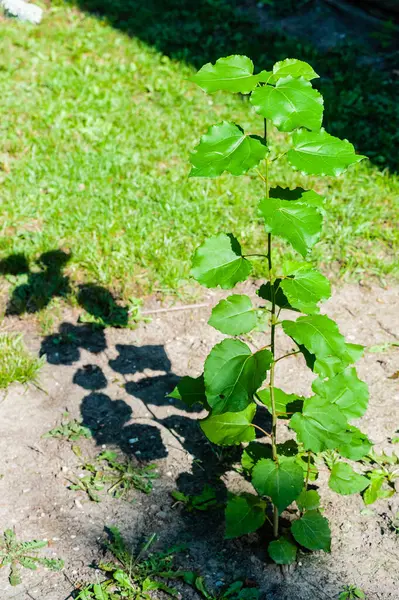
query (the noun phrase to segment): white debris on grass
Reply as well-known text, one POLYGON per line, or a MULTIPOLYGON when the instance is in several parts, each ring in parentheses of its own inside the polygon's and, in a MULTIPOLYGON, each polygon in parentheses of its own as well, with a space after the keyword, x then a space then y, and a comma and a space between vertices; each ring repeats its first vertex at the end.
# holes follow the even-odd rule
POLYGON ((38 24, 41 22, 43 14, 43 10, 39 7, 33 4, 29 3, 24 0, 0 0, 0 6, 2 6, 7 14, 17 18, 22 21, 29 22, 34 24, 38 24))

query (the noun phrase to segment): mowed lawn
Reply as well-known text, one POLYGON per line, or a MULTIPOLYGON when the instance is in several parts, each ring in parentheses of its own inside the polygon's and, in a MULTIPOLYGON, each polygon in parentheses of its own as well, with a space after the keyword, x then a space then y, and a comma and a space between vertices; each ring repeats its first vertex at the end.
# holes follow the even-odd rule
MULTIPOLYGON (((157 292, 187 295, 191 285, 189 274, 191 253, 207 236, 222 231, 234 233, 248 253, 264 250, 265 238, 260 221, 256 217, 256 207, 263 188, 255 172, 239 178, 226 175, 216 179, 188 179, 190 151, 211 124, 231 119, 253 133, 262 133, 262 120, 251 111, 245 98, 221 93, 208 97, 187 80, 194 71, 193 66, 169 59, 136 38, 131 38, 99 20, 61 2, 47 11, 42 25, 32 26, 11 20, 0 22, 0 91, 0 195, 0 260, 15 254, 24 254, 34 271, 35 262, 42 253, 59 249, 72 254, 65 270, 74 282, 96 282, 126 297, 157 292)), ((395 273, 394 250, 397 243, 397 209, 399 178, 364 161, 341 178, 321 179, 300 176, 283 163, 272 172, 273 185, 312 187, 327 196, 327 213, 323 240, 314 251, 314 258, 326 273, 334 273, 337 278, 363 279, 372 275, 387 283, 395 273)), ((281 135, 275 142, 284 148, 287 140, 281 135)))

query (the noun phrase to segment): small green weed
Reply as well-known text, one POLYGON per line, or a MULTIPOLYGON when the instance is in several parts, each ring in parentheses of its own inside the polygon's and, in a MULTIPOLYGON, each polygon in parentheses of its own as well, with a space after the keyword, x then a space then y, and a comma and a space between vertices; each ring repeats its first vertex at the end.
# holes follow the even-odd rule
POLYGON ((399 457, 393 452, 390 456, 384 452, 379 455, 372 451, 361 461, 368 467, 364 475, 369 478, 371 483, 365 490, 363 494, 363 499, 366 504, 371 504, 379 499, 388 498, 394 495, 395 491, 395 480, 399 478, 399 457))
MULTIPOLYGON (((362 470, 362 476, 367 478, 369 481, 366 488, 362 491, 363 500, 366 505, 372 504, 379 499, 389 498, 395 494, 395 480, 399 478, 399 458, 395 453, 389 454, 384 452, 378 454, 371 450, 358 461, 358 465, 362 470)), ((323 459, 328 468, 334 473, 334 467, 339 463, 340 459, 338 452, 329 450, 322 453, 323 459)), ((361 445, 359 441, 359 451, 366 447, 363 444, 368 442, 363 441, 361 445)))
POLYGON ((64 413, 63 418, 61 424, 42 436, 44 438, 49 438, 53 437, 58 438, 65 438, 69 441, 76 441, 82 437, 89 439, 93 436, 89 428, 82 425, 82 421, 74 419, 73 420, 65 421, 65 417, 66 418, 70 417, 68 413, 64 413))
POLYGON ((346 585, 343 589, 338 598, 338 600, 348 600, 365 599, 366 597, 363 591, 359 588, 353 585, 346 585))
POLYGON ((48 546, 48 542, 41 540, 35 540, 28 542, 19 542, 16 537, 15 532, 11 529, 7 529, 0 540, 0 567, 10 565, 9 581, 12 586, 18 586, 22 581, 20 567, 36 571, 38 564, 54 571, 58 571, 63 568, 64 562, 60 559, 53 559, 37 556, 38 551, 43 548, 48 546))
POLYGON ((380 353, 388 351, 392 349, 392 348, 399 347, 399 343, 397 342, 386 342, 384 343, 367 347, 367 351, 369 352, 376 353, 380 353))
POLYGON ((97 492, 102 490, 109 485, 107 493, 117 498, 126 498, 134 488, 147 494, 151 492, 153 484, 152 481, 160 476, 155 470, 157 465, 153 464, 137 467, 128 459, 122 462, 118 458, 118 454, 110 451, 105 451, 98 455, 95 460, 83 464, 81 468, 89 473, 81 477, 75 477, 68 489, 75 490, 81 490, 85 492, 92 501, 98 502, 102 501, 97 492))
POLYGON ((23 384, 32 383, 38 386, 38 374, 45 361, 45 357, 38 358, 32 357, 23 344, 22 335, 4 333, 0 335, 0 389, 6 389, 11 383, 16 382, 23 384))
POLYGON ((105 544, 106 549, 112 554, 114 559, 112 562, 101 563, 97 566, 108 577, 104 582, 88 584, 79 590, 75 600, 118 600, 122 598, 129 600, 152 600, 151 592, 159 590, 172 597, 181 598, 181 594, 174 588, 169 585, 164 581, 178 579, 196 589, 205 600, 259 600, 259 592, 254 588, 246 588, 243 582, 239 581, 232 584, 227 589, 216 596, 210 593, 206 588, 202 577, 192 571, 176 570, 173 565, 174 554, 182 548, 173 548, 163 553, 147 553, 151 546, 156 541, 156 534, 152 535, 137 556, 133 556, 119 530, 115 527, 108 528, 109 539, 105 544))
POLYGON ((173 491, 171 495, 176 500, 176 504, 180 503, 184 505, 187 511, 191 512, 196 510, 201 511, 206 511, 217 507, 218 503, 216 497, 216 493, 214 489, 210 486, 206 485, 200 494, 196 495, 187 495, 177 490, 173 491))

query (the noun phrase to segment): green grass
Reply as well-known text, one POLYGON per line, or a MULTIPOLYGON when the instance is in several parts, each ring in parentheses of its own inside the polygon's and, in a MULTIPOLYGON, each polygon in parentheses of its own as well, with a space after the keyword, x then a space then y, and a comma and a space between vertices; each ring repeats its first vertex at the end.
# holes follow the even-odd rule
POLYGON ((37 359, 30 355, 24 346, 21 335, 1 333, 0 336, 0 389, 6 389, 12 382, 17 382, 22 384, 31 383, 37 384, 38 374, 43 364, 43 359, 37 359))
MULTIPOLYGON (((0 91, 1 101, 0 193, 2 202, 0 221, 0 259, 16 253, 26 256, 32 274, 43 267, 35 263, 41 254, 58 249, 71 255, 58 278, 68 273, 71 283, 91 281, 117 291, 126 299, 135 294, 188 292, 191 285, 189 277, 190 255, 206 236, 221 231, 233 232, 247 251, 259 251, 266 244, 261 224, 252 217, 263 188, 253 172, 239 180, 227 175, 214 180, 187 179, 189 153, 208 126, 223 119, 233 119, 256 134, 261 132, 261 120, 248 110, 246 99, 221 93, 209 98, 187 80, 195 69, 182 61, 170 59, 137 38, 130 37, 103 22, 61 2, 47 10, 44 22, 37 27, 8 20, 1 23, 0 91)), ((399 176, 366 163, 349 170, 347 176, 325 181, 299 176, 283 164, 273 172, 273 184, 311 186, 328 197, 325 235, 313 255, 325 271, 344 277, 359 279, 369 276, 383 278, 395 274, 394 249, 398 236, 396 203, 399 193, 399 176)), ((16 275, 11 283, 16 286, 25 275, 16 275)), ((283 137, 276 142, 284 147, 283 137)))

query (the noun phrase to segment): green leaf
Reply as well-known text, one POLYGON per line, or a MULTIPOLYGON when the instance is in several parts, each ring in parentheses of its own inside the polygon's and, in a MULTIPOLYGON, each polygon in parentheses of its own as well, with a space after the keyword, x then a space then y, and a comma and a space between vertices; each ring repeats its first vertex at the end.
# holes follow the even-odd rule
POLYGON ((22 579, 20 571, 17 564, 13 562, 11 564, 9 578, 10 585, 14 587, 19 585, 22 583, 22 579))
POLYGON ((308 81, 319 77, 317 74, 309 64, 303 61, 296 59, 291 59, 287 58, 274 64, 273 71, 273 76, 272 81, 276 81, 280 78, 290 76, 300 78, 298 77, 302 77, 308 81))
POLYGON ((216 61, 215 65, 208 63, 201 68, 190 80, 197 84, 203 90, 208 93, 213 93, 219 90, 223 90, 237 93, 248 94, 255 88, 260 81, 267 81, 272 74, 263 71, 257 75, 253 75, 254 67, 252 60, 246 56, 238 55, 227 56, 216 61))
POLYGON ((385 482, 385 476, 381 474, 376 474, 372 472, 369 481, 369 485, 366 489, 363 495, 363 500, 366 505, 369 505, 380 499, 382 487, 385 482))
POLYGON ((224 289, 230 289, 236 285, 236 283, 243 281, 247 278, 252 268, 250 262, 242 256, 240 244, 232 234, 227 235, 222 233, 206 240, 196 251, 193 258, 191 274, 199 283, 209 288, 215 287, 219 286, 224 289))
POLYGON ((223 412, 235 412, 243 410, 252 400, 254 394, 266 377, 267 371, 270 367, 273 359, 271 352, 265 349, 252 353, 248 346, 239 340, 233 339, 225 339, 212 349, 205 363, 204 376, 207 399, 215 414, 219 414, 223 412))
POLYGON ((291 542, 284 537, 282 537, 277 540, 275 540, 269 543, 268 550, 269 555, 275 563, 280 564, 291 564, 296 561, 297 549, 296 545, 291 542))
POLYGON ((95 584, 93 585, 94 599, 97 600, 109 600, 109 596, 102 586, 102 584, 95 584))
MULTIPOLYGON (((274 397, 275 409, 280 418, 289 418, 290 413, 301 412, 303 405, 303 399, 294 394, 289 394, 278 388, 274 388, 274 397)), ((266 388, 258 392, 257 395, 264 405, 268 408, 269 412, 272 412, 270 392, 270 388, 266 388)))
POLYGON ((226 412, 222 414, 211 414, 203 420, 200 421, 201 428, 209 440, 214 443, 220 445, 235 445, 244 442, 248 442, 255 439, 255 430, 251 425, 253 419, 256 411, 256 405, 252 403, 240 412, 226 412))
POLYGON ((298 543, 309 550, 319 550, 330 551, 331 539, 331 535, 328 520, 318 512, 320 511, 312 510, 306 512, 301 518, 293 522, 291 529, 293 536, 298 543))
POLYGON ((347 422, 345 417, 338 408, 322 398, 313 395, 313 397, 305 399, 302 413, 295 413, 290 420, 290 427, 297 433, 298 439, 304 446, 305 450, 310 450, 317 453, 327 449, 336 448, 341 444, 346 443, 348 439, 346 432, 347 422))
POLYGON ((249 494, 244 494, 237 496, 231 496, 228 500, 225 512, 226 529, 225 538, 230 539, 254 532, 264 524, 265 520, 265 513, 266 503, 256 496, 249 494))
POLYGON ((284 274, 286 278, 281 280, 280 286, 290 305, 301 312, 309 314, 319 313, 319 308, 317 304, 322 300, 330 297, 331 293, 330 282, 317 270, 312 268, 311 264, 305 263, 291 262, 284 265, 284 274))
POLYGON ((286 132, 290 132, 298 128, 304 127, 310 130, 318 130, 321 126, 323 114, 323 99, 321 95, 317 90, 313 89, 311 84, 303 78, 298 79, 288 76, 278 80, 275 87, 268 85, 258 88, 251 94, 250 101, 257 113, 269 120, 281 131, 286 132))
POLYGON ((168 396, 182 401, 190 407, 196 404, 206 405, 207 401, 206 402, 205 390, 204 377, 202 374, 201 376, 194 378, 187 376, 182 377, 182 378, 172 392, 168 396))
POLYGON ((213 308, 211 317, 208 322, 211 326, 225 334, 230 335, 239 335, 250 332, 256 326, 257 320, 255 310, 249 297, 245 295, 231 295, 226 299, 221 301, 213 308))
POLYGON ((353 419, 360 418, 366 411, 369 397, 368 388, 366 384, 358 378, 356 369, 353 367, 346 369, 328 380, 316 379, 312 384, 313 391, 320 396, 327 399, 332 403, 337 405, 345 416, 349 419, 353 419))
POLYGON ((277 198, 283 200, 293 201, 297 200, 304 204, 318 208, 322 213, 324 210, 324 202, 325 198, 317 193, 313 190, 305 190, 302 188, 298 187, 294 189, 286 188, 282 188, 281 186, 277 186, 273 188, 270 188, 269 193, 270 198, 277 198))
POLYGON ((320 504, 320 497, 319 493, 315 490, 307 490, 303 489, 296 501, 299 510, 302 511, 314 510, 319 508, 320 504))
POLYGON ((369 453, 373 445, 366 435, 357 428, 353 426, 348 426, 347 433, 348 439, 345 443, 338 446, 338 451, 342 456, 351 460, 357 461, 361 459, 369 453))
POLYGON ((299 465, 296 463, 295 458, 291 458, 280 456, 278 464, 269 459, 261 459, 255 466, 252 473, 252 484, 260 495, 270 497, 273 503, 278 509, 280 513, 296 499, 302 490, 304 481, 303 472, 299 465))
POLYGON ((332 377, 343 370, 357 359, 360 347, 345 343, 345 339, 340 333, 337 324, 325 315, 313 315, 298 318, 296 321, 283 321, 282 324, 284 330, 287 335, 294 339, 297 344, 302 345, 312 354, 316 357, 313 370, 323 377, 332 377))
POLYGON ((319 240, 322 227, 322 218, 319 211, 315 207, 307 205, 299 201, 288 201, 275 198, 268 198, 261 201, 259 207, 260 212, 265 222, 265 228, 267 232, 281 237, 287 240, 304 258, 319 240))
POLYGON ((292 166, 301 171, 307 174, 320 175, 329 175, 334 176, 342 174, 349 166, 362 160, 365 156, 355 154, 354 146, 346 140, 341 140, 329 134, 323 129, 318 132, 311 132, 304 130, 298 131, 293 134, 293 149, 289 150, 287 157, 292 166))
POLYGON ((255 442, 251 442, 244 450, 241 459, 241 465, 246 471, 251 472, 253 468, 258 461, 263 458, 272 458, 272 451, 271 446, 263 443, 255 442))
POLYGON ((349 464, 342 462, 337 462, 333 466, 329 480, 329 487, 334 491, 342 495, 349 495, 359 493, 365 489, 370 483, 368 478, 357 473, 353 469, 349 464))
POLYGON ((20 564, 24 567, 31 570, 36 570, 37 568, 37 563, 34 559, 34 558, 27 556, 20 556, 19 559, 20 564))
POLYGON ((236 176, 241 175, 250 169, 258 165, 261 160, 265 158, 268 149, 260 140, 245 134, 236 124, 224 121, 219 124, 211 126, 206 134, 202 136, 199 144, 190 156, 192 167, 189 177, 216 177, 226 171, 236 176))

